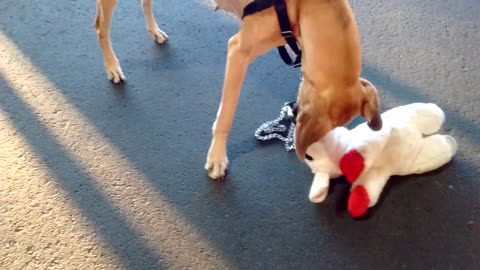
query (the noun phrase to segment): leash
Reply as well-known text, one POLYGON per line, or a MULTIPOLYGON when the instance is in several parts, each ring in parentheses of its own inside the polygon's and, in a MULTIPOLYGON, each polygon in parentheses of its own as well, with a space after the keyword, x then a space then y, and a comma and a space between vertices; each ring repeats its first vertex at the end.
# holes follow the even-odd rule
MULTIPOLYGON (((286 64, 296 68, 301 67, 301 50, 293 33, 289 19, 285 0, 255 0, 247 5, 244 9, 244 12, 242 18, 260 11, 274 5, 281 33, 288 45, 276 47, 282 59, 286 64)), ((295 130, 295 120, 298 108, 296 102, 286 102, 282 108, 279 116, 274 120, 263 123, 255 132, 256 139, 263 141, 278 139, 284 142, 286 151, 290 151, 295 149, 295 140, 294 136, 295 130)))
POLYGON ((280 115, 274 120, 263 123, 255 132, 255 136, 257 140, 265 141, 273 139, 278 139, 284 142, 286 151, 290 151, 295 149, 294 138, 295 125, 295 121, 297 110, 296 102, 289 102, 285 103, 281 110, 280 115))

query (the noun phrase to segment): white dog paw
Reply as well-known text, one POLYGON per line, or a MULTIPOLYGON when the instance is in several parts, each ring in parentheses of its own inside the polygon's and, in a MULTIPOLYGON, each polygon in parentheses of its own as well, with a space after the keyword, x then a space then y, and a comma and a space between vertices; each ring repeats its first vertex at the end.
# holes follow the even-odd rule
POLYGON ((126 77, 125 77, 119 64, 118 63, 116 64, 112 64, 104 66, 109 80, 116 84, 121 82, 125 81, 126 77))
POLYGON ((217 160, 208 160, 205 166, 205 168, 209 177, 214 180, 221 180, 225 177, 226 171, 228 165, 228 161, 225 157, 225 159, 217 160))
POLYGON ((168 35, 157 27, 149 29, 148 28, 148 32, 152 39, 158 43, 158 44, 162 44, 168 41, 168 35))

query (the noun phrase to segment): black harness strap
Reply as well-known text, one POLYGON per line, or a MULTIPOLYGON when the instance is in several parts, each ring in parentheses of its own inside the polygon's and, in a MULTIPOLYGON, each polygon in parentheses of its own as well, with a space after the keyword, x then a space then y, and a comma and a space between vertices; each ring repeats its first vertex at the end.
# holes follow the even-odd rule
POLYGON ((291 25, 289 19, 286 5, 285 0, 275 0, 275 8, 277 15, 277 17, 281 31, 282 36, 284 37, 288 45, 295 55, 293 59, 288 51, 286 46, 282 46, 278 47, 279 54, 285 63, 296 68, 301 66, 301 51, 298 46, 297 41, 292 31, 291 25))
POLYGON ((285 39, 287 43, 287 46, 282 46, 278 47, 279 54, 284 62, 289 65, 295 67, 301 67, 301 51, 293 34, 291 26, 289 19, 286 5, 285 0, 255 0, 247 5, 244 9, 242 18, 244 17, 261 11, 274 5, 282 35, 285 39), (292 54, 288 51, 287 47, 291 49, 292 54))
POLYGON ((278 1, 276 0, 255 0, 247 4, 247 5, 244 9, 242 18, 243 18, 249 15, 259 12, 268 8, 274 6, 275 1, 278 1))

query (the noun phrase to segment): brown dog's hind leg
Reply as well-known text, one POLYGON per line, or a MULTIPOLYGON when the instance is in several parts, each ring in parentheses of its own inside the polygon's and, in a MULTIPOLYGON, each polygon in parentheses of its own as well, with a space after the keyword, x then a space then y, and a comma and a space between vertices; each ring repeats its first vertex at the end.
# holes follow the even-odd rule
POLYGON ((117 2, 117 0, 97 0, 97 12, 94 24, 94 26, 97 32, 98 41, 100 46, 104 61, 105 70, 109 79, 114 83, 118 83, 126 79, 122 71, 118 60, 112 48, 110 40, 110 28, 113 12, 117 2))
POLYGON ((158 43, 161 44, 165 43, 168 39, 168 37, 166 33, 161 30, 158 26, 154 16, 153 14, 152 5, 152 1, 154 0, 142 0, 142 7, 146 22, 148 32, 152 39, 158 43))

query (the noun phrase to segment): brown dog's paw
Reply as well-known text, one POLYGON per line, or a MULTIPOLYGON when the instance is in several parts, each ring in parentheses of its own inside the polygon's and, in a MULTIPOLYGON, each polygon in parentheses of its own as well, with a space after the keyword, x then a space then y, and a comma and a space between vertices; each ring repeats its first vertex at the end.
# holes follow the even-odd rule
POLYGON ((152 39, 158 43, 159 44, 163 44, 167 42, 168 40, 168 35, 160 29, 157 26, 156 28, 148 29, 148 32, 152 39))
POLYGON ((205 168, 209 177, 214 180, 223 180, 226 174, 226 172, 228 164, 228 160, 226 158, 222 160, 208 160, 206 164, 205 163, 205 168))
POLYGON ((116 63, 106 63, 105 66, 105 70, 110 81, 116 84, 119 83, 124 82, 126 79, 125 75, 124 75, 119 63, 118 62, 116 63))

